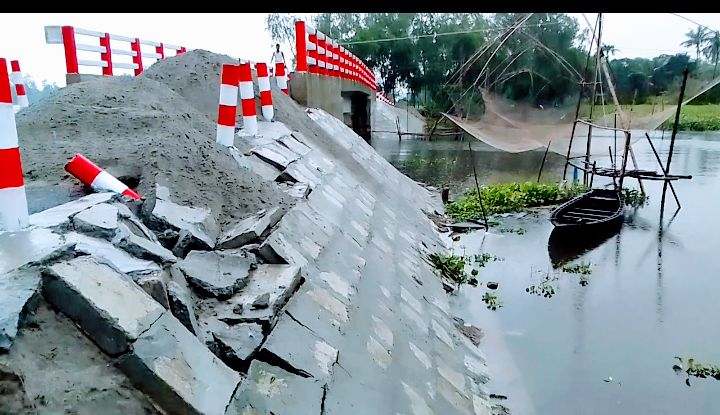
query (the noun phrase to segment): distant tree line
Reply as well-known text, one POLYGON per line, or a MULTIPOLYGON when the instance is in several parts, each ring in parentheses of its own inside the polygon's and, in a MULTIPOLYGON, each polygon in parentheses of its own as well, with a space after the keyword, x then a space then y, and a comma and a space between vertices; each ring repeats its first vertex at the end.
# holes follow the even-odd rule
MULTIPOLYGON (((478 14, 424 13, 359 13, 349 14, 325 13, 315 16, 314 23, 317 28, 338 41, 367 63, 376 74, 383 91, 390 95, 401 90, 408 92, 410 101, 426 107, 430 112, 445 111, 454 106, 482 108, 481 88, 486 88, 513 100, 530 102, 536 105, 561 105, 577 98, 580 79, 585 67, 590 30, 581 28, 576 19, 562 13, 535 13, 496 50, 498 42, 490 43, 528 15, 519 13, 478 14), (465 65, 479 50, 489 45, 482 58, 465 65)), ((719 33, 699 29, 689 34, 684 46, 694 48, 696 53, 694 61, 687 54, 663 55, 650 59, 610 59, 618 51, 613 45, 605 45, 602 52, 609 60, 614 84, 621 104, 643 103, 655 97, 670 96, 686 66, 692 71, 716 72, 720 49, 719 33)), ((285 27, 291 19, 271 15, 267 22, 270 32, 279 36, 291 37, 293 32, 285 27)), ((714 102, 720 101, 720 92, 712 92, 704 98, 714 102)), ((590 59, 589 74, 594 71, 594 59, 590 59)))

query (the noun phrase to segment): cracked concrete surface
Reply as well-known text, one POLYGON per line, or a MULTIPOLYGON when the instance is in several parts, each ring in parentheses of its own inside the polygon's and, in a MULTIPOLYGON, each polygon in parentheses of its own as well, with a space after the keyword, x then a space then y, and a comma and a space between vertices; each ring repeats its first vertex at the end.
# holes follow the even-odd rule
MULTIPOLYGON (((10 340, 8 357, 13 369, 37 377, 37 371, 29 371, 27 353, 42 348, 26 341, 45 330, 69 343, 68 334, 81 337, 81 352, 106 366, 104 371, 96 364, 89 376, 106 376, 111 384, 107 390, 121 392, 121 398, 112 404, 107 393, 92 395, 82 382, 66 372, 73 368, 69 361, 61 375, 74 384, 67 390, 89 393, 111 413, 153 412, 159 409, 168 413, 235 414, 490 414, 485 385, 489 379, 481 351, 457 329, 442 285, 423 257, 434 251, 448 250, 444 240, 426 214, 443 210, 438 197, 400 173, 341 122, 321 110, 303 108, 275 90, 276 122, 260 122, 260 134, 254 138, 236 136, 237 147, 219 149, 237 168, 264 181, 258 193, 269 187, 278 192, 293 195, 292 203, 256 208, 223 220, 221 227, 214 209, 220 206, 193 206, 183 197, 182 205, 172 200, 162 178, 151 184, 155 192, 142 207, 120 202, 105 194, 95 194, 33 215, 33 228, 17 234, 0 233, 0 275, 43 267, 42 295, 61 314, 66 333, 61 336, 47 322, 50 311, 42 305, 37 313, 43 318, 35 329, 32 315, 17 321, 18 334, 10 340)), ((68 394, 31 380, 24 392, 45 390, 46 402, 56 409, 68 394)), ((94 408, 93 404, 72 404, 70 410, 94 408)), ((29 396, 34 405, 43 405, 36 396, 29 396)))

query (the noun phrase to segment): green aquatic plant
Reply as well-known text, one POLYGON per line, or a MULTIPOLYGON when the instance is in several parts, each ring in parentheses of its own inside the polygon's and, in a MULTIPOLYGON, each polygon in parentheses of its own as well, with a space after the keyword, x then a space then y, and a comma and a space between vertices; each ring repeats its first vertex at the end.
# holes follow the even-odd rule
POLYGON ((503 306, 501 301, 496 293, 487 292, 486 291, 482 297, 482 301, 486 303, 487 308, 494 311, 503 306))
MULTIPOLYGON (((482 186, 480 191, 485 209, 488 215, 501 213, 516 212, 531 207, 551 205, 561 203, 587 191, 586 187, 577 184, 559 183, 514 182, 512 183, 498 184, 482 186)), ((479 219, 483 216, 477 189, 471 189, 456 200, 446 205, 446 212, 455 220, 461 221, 472 219, 479 219)))
POLYGON ((591 263, 580 262, 580 264, 568 265, 563 266, 562 269, 563 272, 576 274, 587 275, 592 274, 591 263))
POLYGON ((501 261, 503 260, 503 258, 495 256, 495 255, 487 253, 483 253, 478 255, 474 255, 474 261, 477 265, 479 267, 484 267, 488 262, 501 261))
POLYGON ((689 376, 700 378, 707 378, 711 377, 717 380, 720 380, 720 367, 716 364, 706 364, 698 362, 693 358, 683 358, 675 355, 675 359, 678 360, 680 364, 673 365, 673 370, 679 374, 684 372, 687 376, 685 381, 688 386, 690 386, 689 376))
POLYGON ((635 189, 623 188, 620 194, 622 200, 626 206, 636 207, 640 207, 646 204, 649 198, 646 194, 639 190, 635 189))
POLYGON ((439 273, 441 277, 449 280, 458 285, 468 282, 470 278, 464 270, 466 261, 464 257, 451 254, 447 255, 440 253, 434 253, 427 256, 431 264, 439 273))
POLYGON ((518 235, 523 235, 527 232, 526 231, 523 227, 517 228, 502 227, 497 230, 501 233, 515 233, 518 235))

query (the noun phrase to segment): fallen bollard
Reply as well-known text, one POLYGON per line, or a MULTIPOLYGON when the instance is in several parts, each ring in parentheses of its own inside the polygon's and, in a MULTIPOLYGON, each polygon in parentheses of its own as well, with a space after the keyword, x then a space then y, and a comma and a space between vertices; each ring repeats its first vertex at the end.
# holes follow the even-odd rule
POLYGON ((141 196, 116 178, 99 167, 91 161, 81 154, 76 154, 65 166, 65 170, 83 183, 97 191, 109 190, 123 195, 135 200, 140 200, 141 196))

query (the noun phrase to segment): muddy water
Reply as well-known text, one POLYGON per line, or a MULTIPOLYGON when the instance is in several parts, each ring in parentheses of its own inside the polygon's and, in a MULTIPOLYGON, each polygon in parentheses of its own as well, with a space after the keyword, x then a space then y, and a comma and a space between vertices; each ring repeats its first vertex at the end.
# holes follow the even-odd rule
MULTIPOLYGON (((500 218, 502 225, 486 233, 478 232, 464 236, 455 247, 466 254, 489 253, 505 259, 490 263, 480 270, 480 282, 499 281, 497 293, 504 306, 490 312, 480 298, 489 289, 465 287, 454 300, 464 319, 486 330, 483 346, 494 377, 491 391, 509 396, 505 404, 518 414, 720 414, 720 380, 691 378, 687 387, 685 377, 673 373, 674 356, 689 356, 706 363, 720 364, 720 153, 720 134, 682 134, 677 142, 672 171, 694 175, 693 180, 679 183, 677 188, 683 207, 673 219, 674 204, 669 193, 663 227, 660 233, 659 203, 662 185, 656 182, 646 184, 650 198, 648 206, 628 212, 620 233, 603 241, 597 241, 584 252, 566 247, 559 257, 572 263, 590 262, 592 273, 585 278, 553 269, 547 244, 552 229, 546 209, 518 218, 500 218), (541 283, 548 276, 554 294, 550 298, 526 292, 527 287, 541 283), (524 234, 501 232, 500 228, 525 230, 524 234)), ((481 156, 476 151, 477 165, 488 164, 481 181, 496 181, 534 178, 538 172, 533 165, 543 154, 481 156)), ((458 143, 438 144, 415 143, 401 146, 399 152, 385 156, 394 162, 420 154, 464 157, 458 143)), ((655 168, 654 157, 646 143, 638 142, 635 147, 640 166, 655 168)), ((663 160, 667 154, 668 140, 658 143, 663 160)), ((549 171, 561 172, 562 160, 557 161, 549 171)), ((467 181, 468 171, 449 176, 467 181)))

